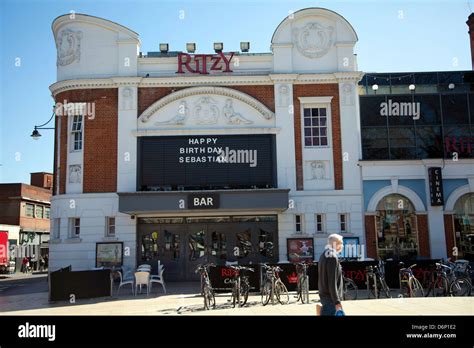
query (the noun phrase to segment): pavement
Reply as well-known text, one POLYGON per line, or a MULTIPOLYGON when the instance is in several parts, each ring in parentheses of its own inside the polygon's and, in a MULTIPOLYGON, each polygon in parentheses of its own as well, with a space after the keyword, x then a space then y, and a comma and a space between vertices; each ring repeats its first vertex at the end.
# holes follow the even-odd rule
MULTIPOLYGON (((167 295, 163 293, 161 286, 154 286, 148 297, 145 292, 136 296, 132 295, 130 286, 122 287, 118 296, 115 288, 114 296, 91 299, 77 299, 73 303, 66 301, 48 302, 48 286, 46 276, 41 274, 36 275, 17 276, 0 280, 0 315, 158 315, 297 315, 310 316, 315 315, 315 309, 319 299, 317 293, 311 291, 309 304, 296 303, 295 293, 290 293, 290 303, 286 305, 277 304, 262 306, 259 294, 250 294, 247 306, 240 308, 233 308, 229 302, 230 294, 216 294, 216 308, 208 311, 203 309, 203 300, 199 294, 199 284, 194 282, 166 283, 167 295)), ((474 297, 458 297, 398 298, 396 292, 391 299, 368 299, 365 292, 360 290, 358 300, 352 301, 344 301, 343 305, 346 315, 459 315, 474 315, 474 297)))

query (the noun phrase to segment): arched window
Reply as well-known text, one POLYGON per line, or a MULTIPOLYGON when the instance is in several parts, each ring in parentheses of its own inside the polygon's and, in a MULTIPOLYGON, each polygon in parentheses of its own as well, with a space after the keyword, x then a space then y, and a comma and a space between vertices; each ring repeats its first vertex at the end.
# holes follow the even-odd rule
POLYGON ((417 222, 414 206, 408 198, 394 193, 383 198, 377 205, 376 227, 377 253, 378 257, 384 259, 391 258, 395 259, 416 258, 419 250, 417 222))
POLYGON ((456 258, 462 258, 474 260, 474 193, 469 193, 460 197, 455 204, 454 209, 455 213, 454 218, 454 229, 456 245, 458 254, 456 258))

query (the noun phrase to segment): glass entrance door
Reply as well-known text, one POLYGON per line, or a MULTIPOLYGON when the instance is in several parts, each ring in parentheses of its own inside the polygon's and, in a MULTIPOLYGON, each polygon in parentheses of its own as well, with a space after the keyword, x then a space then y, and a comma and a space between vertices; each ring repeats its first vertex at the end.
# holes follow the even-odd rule
POLYGON ((198 264, 206 264, 208 260, 207 256, 208 246, 208 235, 206 225, 200 224, 190 224, 187 226, 187 230, 185 238, 186 242, 185 249, 185 276, 186 280, 199 280, 199 274, 195 274, 195 270, 198 264))

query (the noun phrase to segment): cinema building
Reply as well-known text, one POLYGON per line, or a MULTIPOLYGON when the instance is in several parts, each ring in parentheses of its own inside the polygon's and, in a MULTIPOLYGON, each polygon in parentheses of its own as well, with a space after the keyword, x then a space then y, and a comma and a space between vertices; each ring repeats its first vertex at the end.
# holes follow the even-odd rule
POLYGON ((474 260, 474 73, 470 71, 453 71, 449 72, 422 72, 365 74, 359 85, 361 125, 362 159, 359 163, 362 171, 367 252, 369 257, 396 258, 442 258, 448 257, 474 260))
POLYGON ((293 251, 303 256, 320 255, 329 233, 338 232, 365 242, 361 168, 357 164, 361 157, 358 83, 364 75, 358 71, 354 47, 358 39, 353 28, 343 17, 327 9, 311 8, 296 12, 277 26, 271 39, 271 53, 226 52, 217 44, 213 53, 175 52, 162 45, 160 52, 141 53, 139 36, 134 31, 108 20, 81 14, 59 16, 52 25, 57 51, 57 81, 50 88, 57 105, 86 103, 83 112, 65 117, 56 109, 55 185, 52 203, 53 237, 50 243, 50 269, 72 265, 74 270, 89 269, 108 259, 122 256, 126 268, 149 262, 155 268, 157 259, 165 264, 168 279, 193 279, 196 263, 235 261, 240 263, 287 262, 293 251), (116 248, 107 249, 107 245, 123 245, 122 253, 116 248))

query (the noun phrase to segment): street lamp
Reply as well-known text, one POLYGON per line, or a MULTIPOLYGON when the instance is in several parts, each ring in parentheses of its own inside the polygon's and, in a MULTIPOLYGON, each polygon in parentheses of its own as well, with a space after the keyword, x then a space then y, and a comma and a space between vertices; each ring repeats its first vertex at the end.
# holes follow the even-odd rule
POLYGON ((51 117, 47 122, 43 124, 38 126, 36 125, 35 124, 34 129, 31 135, 30 136, 35 140, 37 140, 42 136, 38 130, 39 129, 46 129, 51 130, 56 128, 52 127, 43 127, 45 126, 49 123, 51 122, 55 115, 55 114, 54 110, 53 113, 51 117))

